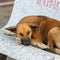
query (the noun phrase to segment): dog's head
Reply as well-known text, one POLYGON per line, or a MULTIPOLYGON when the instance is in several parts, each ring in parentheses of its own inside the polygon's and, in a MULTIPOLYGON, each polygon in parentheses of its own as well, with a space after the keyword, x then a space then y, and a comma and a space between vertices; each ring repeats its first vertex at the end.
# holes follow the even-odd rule
POLYGON ((33 33, 32 29, 37 28, 37 26, 36 25, 32 25, 31 23, 31 25, 25 24, 18 24, 17 28, 16 33, 18 40, 20 38, 22 44, 25 45, 30 45, 31 43, 31 38, 33 33))
POLYGON ((17 24, 17 26, 13 26, 5 29, 15 33, 16 34, 16 38, 20 40, 21 42, 21 44, 26 45, 30 45, 31 43, 31 38, 33 33, 33 29, 37 28, 38 27, 34 24, 29 24, 29 25, 24 23, 22 24, 17 24))
MULTIPOLYGON (((23 45, 30 45, 31 44, 32 35, 35 29, 39 28, 39 26, 37 26, 36 24, 32 23, 33 24, 19 23, 19 24, 17 24, 17 26, 9 27, 9 28, 6 28, 6 30, 8 30, 14 32, 16 34, 16 38, 19 39, 23 45)), ((42 26, 44 24, 44 22, 40 24, 40 28, 42 28, 42 26)), ((41 30, 41 29, 40 30, 41 30)))

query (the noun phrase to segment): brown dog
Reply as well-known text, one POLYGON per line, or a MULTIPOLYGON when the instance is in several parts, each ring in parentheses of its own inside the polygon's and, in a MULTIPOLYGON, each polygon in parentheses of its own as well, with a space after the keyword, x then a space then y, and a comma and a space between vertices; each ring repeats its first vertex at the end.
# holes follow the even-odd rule
POLYGON ((28 17, 25 17, 16 26, 12 26, 12 27, 6 28, 6 30, 10 30, 8 32, 5 32, 6 34, 13 35, 16 34, 16 41, 18 44, 23 44, 23 45, 33 45, 33 46, 36 46, 42 49, 46 49, 47 47, 45 44, 42 43, 42 38, 40 33, 40 27, 42 25, 43 28, 43 25, 44 25, 45 21, 42 21, 44 18, 43 18, 42 17, 40 18, 40 16, 28 16, 28 17), (39 18, 40 18, 40 19, 39 18))
POLYGON ((29 45, 32 44, 33 46, 36 46, 42 49, 49 48, 48 46, 44 45, 48 43, 47 36, 48 36, 48 31, 52 28, 57 26, 60 27, 60 21, 57 21, 56 19, 50 18, 45 16, 28 16, 21 19, 21 21, 17 25, 13 27, 6 28, 6 30, 10 30, 11 32, 8 33, 8 34, 12 34, 13 35, 13 34, 16 34, 16 40, 18 44, 21 44, 21 43, 25 45, 29 45), (12 33, 13 32, 13 33, 12 33))
POLYGON ((55 27, 51 29, 48 33, 48 42, 49 50, 58 54, 60 54, 60 27, 55 27))

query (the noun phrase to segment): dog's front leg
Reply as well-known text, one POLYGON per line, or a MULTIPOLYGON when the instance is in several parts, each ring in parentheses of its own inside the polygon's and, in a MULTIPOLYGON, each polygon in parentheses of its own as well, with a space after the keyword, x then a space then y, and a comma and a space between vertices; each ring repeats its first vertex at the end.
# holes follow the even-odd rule
POLYGON ((43 49, 49 49, 49 47, 43 43, 41 42, 36 42, 36 40, 34 41, 32 41, 31 44, 36 47, 43 49))
POLYGON ((19 35, 16 35, 16 41, 19 46, 21 43, 21 38, 20 40, 19 35))
POLYGON ((45 49, 43 50, 48 49, 49 49, 49 47, 43 43, 41 42, 39 43, 37 43, 38 48, 45 49))

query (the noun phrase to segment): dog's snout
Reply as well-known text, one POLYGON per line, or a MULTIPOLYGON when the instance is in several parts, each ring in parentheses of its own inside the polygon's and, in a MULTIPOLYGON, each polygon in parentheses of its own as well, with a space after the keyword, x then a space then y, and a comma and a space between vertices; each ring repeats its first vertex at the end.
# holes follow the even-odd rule
POLYGON ((27 46, 31 44, 31 43, 30 39, 25 39, 27 40, 21 40, 22 44, 27 46))

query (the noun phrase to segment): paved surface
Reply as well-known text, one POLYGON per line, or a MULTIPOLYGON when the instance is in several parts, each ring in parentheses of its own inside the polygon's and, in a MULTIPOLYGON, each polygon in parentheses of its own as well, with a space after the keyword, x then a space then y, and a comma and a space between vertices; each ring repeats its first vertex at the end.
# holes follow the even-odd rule
POLYGON ((10 17, 12 11, 13 5, 9 6, 6 6, 0 7, 0 28, 4 26, 8 21, 10 17))
MULTIPOLYGON (((9 5, 11 6, 6 6, 0 7, 0 28, 1 28, 5 25, 6 25, 10 17, 13 7, 13 5, 9 5)), ((7 60, 14 60, 12 58, 8 57, 7 56, 7 60)))
POLYGON ((15 0, 0 0, 0 2, 4 2, 13 1, 15 0))

